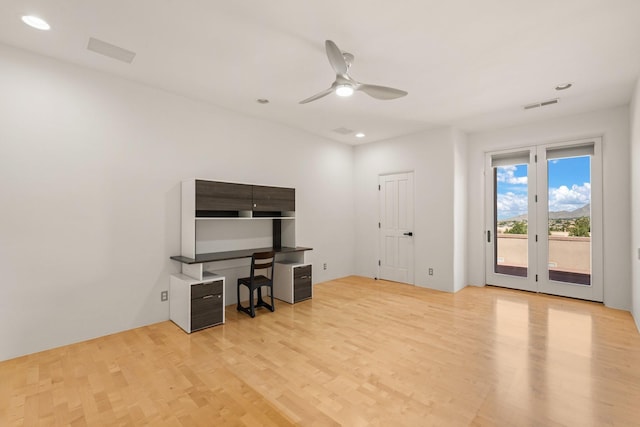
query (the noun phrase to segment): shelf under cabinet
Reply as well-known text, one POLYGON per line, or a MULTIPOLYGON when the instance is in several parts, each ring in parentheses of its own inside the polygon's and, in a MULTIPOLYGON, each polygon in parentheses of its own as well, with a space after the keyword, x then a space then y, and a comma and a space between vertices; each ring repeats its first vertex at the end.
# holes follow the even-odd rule
POLYGON ((271 220, 276 219, 289 220, 293 220, 297 219, 293 216, 283 216, 279 217, 275 216, 269 217, 236 217, 229 216, 225 217, 194 217, 195 221, 212 220, 253 220, 251 221, 260 220, 271 220))

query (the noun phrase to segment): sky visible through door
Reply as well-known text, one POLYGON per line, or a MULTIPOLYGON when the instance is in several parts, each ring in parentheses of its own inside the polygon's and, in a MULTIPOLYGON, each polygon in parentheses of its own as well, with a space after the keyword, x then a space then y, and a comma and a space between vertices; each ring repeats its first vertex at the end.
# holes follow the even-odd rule
MULTIPOLYGON (((548 162, 549 212, 574 212, 590 204, 591 195, 590 172, 590 156, 585 156, 571 158, 553 159, 548 162)), ((527 216, 527 192, 528 188, 527 171, 527 165, 522 165, 497 166, 497 217, 498 221, 511 220, 525 220, 527 216)))
MULTIPOLYGON (((548 279, 559 282, 565 282, 583 285, 591 285, 591 156, 586 156, 552 158, 547 161, 546 168, 548 193, 547 228, 548 242, 547 253, 548 279)), ((507 271, 511 274, 525 276, 527 263, 527 238, 529 225, 528 216, 528 192, 531 191, 527 176, 528 164, 497 166, 495 175, 496 195, 496 272, 507 271)), ((539 223, 536 233, 544 232, 544 225, 539 223)))

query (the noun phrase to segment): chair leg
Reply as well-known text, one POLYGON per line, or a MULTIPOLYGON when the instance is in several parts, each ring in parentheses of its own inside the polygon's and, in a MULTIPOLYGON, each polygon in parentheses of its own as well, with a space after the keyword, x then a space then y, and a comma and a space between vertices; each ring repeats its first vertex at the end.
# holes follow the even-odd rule
POLYGON ((257 306, 265 307, 269 309, 269 310, 273 312, 274 311, 273 298, 273 292, 271 292, 271 304, 266 303, 263 299, 261 289, 262 291, 262 287, 258 288, 258 302, 257 306))
POLYGON ((262 297, 262 289, 263 288, 259 287, 257 289, 257 306, 262 306, 264 305, 264 301, 262 297))
POLYGON ((249 290, 249 295, 250 305, 247 307, 242 306, 240 300, 240 283, 238 283, 237 290, 237 311, 241 311, 244 312, 252 317, 255 317, 255 311, 252 292, 251 291, 251 287, 247 286, 249 290))
POLYGON ((271 304, 270 308, 271 312, 273 312, 275 311, 274 298, 273 294, 273 290, 272 286, 270 286, 270 290, 271 304))
MULTIPOLYGON (((263 307, 268 308, 271 312, 275 311, 273 291, 270 286, 271 293, 270 291, 271 304, 269 304, 263 299, 262 292, 262 287, 252 288, 251 286, 247 286, 249 291, 249 306, 247 307, 242 306, 240 302, 240 283, 238 283, 237 290, 237 310, 242 311, 248 314, 253 318, 256 314, 256 308, 263 307), (257 290, 257 302, 254 296, 254 291, 257 290)), ((246 285, 244 283, 241 285, 246 285)))
POLYGON ((249 313, 252 318, 256 317, 255 316, 255 305, 253 293, 254 290, 250 287, 250 293, 249 297, 250 303, 250 311, 249 313))

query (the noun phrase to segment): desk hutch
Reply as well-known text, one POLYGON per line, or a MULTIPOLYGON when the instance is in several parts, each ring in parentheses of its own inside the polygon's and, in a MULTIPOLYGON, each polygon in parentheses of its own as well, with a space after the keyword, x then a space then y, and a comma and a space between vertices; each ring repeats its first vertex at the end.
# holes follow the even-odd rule
POLYGON ((181 254, 170 258, 181 263, 181 274, 172 274, 170 282, 170 318, 188 333, 224 322, 224 306, 235 303, 236 278, 248 275, 248 268, 252 253, 272 250, 276 252, 276 267, 274 271, 274 297, 290 303, 294 303, 312 297, 311 265, 304 262, 304 253, 312 248, 295 246, 295 189, 269 186, 233 183, 193 179, 182 182, 181 239, 181 254))

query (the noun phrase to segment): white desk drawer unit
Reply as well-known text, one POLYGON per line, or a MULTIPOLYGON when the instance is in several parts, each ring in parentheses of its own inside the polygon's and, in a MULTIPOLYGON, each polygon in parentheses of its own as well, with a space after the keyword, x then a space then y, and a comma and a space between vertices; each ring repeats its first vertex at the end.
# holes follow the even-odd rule
POLYGON ((225 319, 224 306, 224 277, 210 274, 202 280, 197 280, 182 274, 173 274, 170 280, 170 319, 185 331, 189 333, 212 326, 224 323, 225 319))
POLYGON ((293 304, 308 299, 312 298, 313 294, 312 279, 312 265, 293 262, 276 262, 274 269, 274 282, 273 287, 274 297, 278 299, 293 304))

